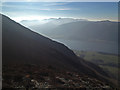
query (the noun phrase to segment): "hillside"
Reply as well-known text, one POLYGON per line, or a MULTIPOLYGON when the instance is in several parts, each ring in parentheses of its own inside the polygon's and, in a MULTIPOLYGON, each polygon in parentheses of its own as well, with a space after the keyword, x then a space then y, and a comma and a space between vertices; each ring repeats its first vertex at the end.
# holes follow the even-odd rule
MULTIPOLYGON (((4 70, 4 66, 13 67, 9 65, 15 65, 20 64, 21 66, 27 64, 33 64, 41 66, 49 66, 49 65, 53 67, 59 68, 63 70, 68 71, 77 72, 81 74, 88 75, 89 77, 93 77, 97 79, 108 83, 111 84, 109 79, 109 75, 104 72, 101 68, 94 64, 89 62, 87 62, 80 58, 75 55, 73 51, 68 48, 64 45, 60 43, 54 41, 39 34, 38 34, 19 24, 9 18, 5 16, 2 16, 2 20, 3 26, 2 25, 3 30, 2 35, 2 52, 3 62, 2 60, 3 66, 3 72, 4 70)), ((16 75, 18 74, 17 71, 20 70, 16 68, 16 75)), ((14 72, 11 70, 11 71, 7 70, 10 72, 14 72)), ((5 84, 5 82, 2 83, 5 84)), ((4 73, 3 76, 4 78, 4 73)))
POLYGON ((79 72, 68 71, 61 69, 56 68, 52 66, 41 66, 33 64, 18 64, 16 65, 10 65, 9 67, 7 66, 3 66, 3 79, 4 77, 3 83, 3 87, 6 88, 23 88, 23 89, 27 87, 28 86, 30 88, 49 88, 53 89, 58 88, 90 88, 95 88, 99 89, 100 88, 111 89, 111 88, 108 84, 97 79, 92 77, 86 76, 88 75, 77 73, 79 72))

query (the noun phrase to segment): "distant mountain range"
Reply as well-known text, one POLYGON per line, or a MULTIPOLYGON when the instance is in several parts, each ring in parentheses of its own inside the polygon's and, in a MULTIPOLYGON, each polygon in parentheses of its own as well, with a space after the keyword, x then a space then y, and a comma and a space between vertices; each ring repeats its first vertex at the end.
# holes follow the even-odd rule
MULTIPOLYGON (((50 18, 52 19, 48 19, 44 20, 47 21, 46 23, 42 24, 39 23, 31 25, 29 24, 29 26, 24 24, 26 26, 32 30, 38 33, 48 37, 52 39, 54 39, 58 41, 63 43, 71 48, 71 49, 76 50, 84 50, 91 51, 91 48, 93 48, 92 50, 94 51, 101 52, 117 54, 118 52, 118 48, 117 46, 119 42, 118 41, 118 24, 120 24, 119 22, 115 22, 107 20, 101 21, 89 21, 84 19, 80 19, 64 18, 60 18, 56 19, 54 18, 50 18), (80 44, 81 46, 81 47, 78 45, 75 44, 80 44), (87 47, 86 50, 83 46, 87 47), (92 44, 87 44, 89 42, 92 44), (97 46, 99 45, 100 47, 97 46), (95 47, 92 47, 93 46, 95 47)), ((29 23, 30 22, 28 20, 27 23, 29 23)))
POLYGON ((3 27, 2 38, 2 51, 3 65, 16 64, 31 64, 46 65, 50 65, 58 68, 62 68, 64 70, 76 71, 82 74, 89 75, 87 76, 93 77, 106 82, 109 82, 110 76, 105 73, 101 68, 94 64, 83 60, 83 59, 77 57, 74 53, 74 52, 64 45, 60 43, 54 41, 39 34, 30 30, 31 29, 26 28, 7 17, 3 15, 2 18, 2 22, 3 24, 2 29, 3 27))
POLYGON ((56 37, 61 38, 68 39, 77 40, 92 41, 112 41, 117 42, 118 38, 118 29, 116 28, 118 28, 117 24, 119 23, 106 21, 94 22, 89 22, 91 21, 87 22, 89 21, 85 22, 87 21, 82 22, 80 21, 78 22, 74 22, 65 24, 58 27, 53 30, 54 31, 49 32, 50 34, 48 35, 54 34, 52 35, 54 38, 58 38, 56 37), (69 35, 68 33, 69 31, 69 35))
POLYGON ((64 21, 58 20, 58 22, 57 21, 52 21, 47 23, 40 26, 41 25, 37 25, 29 26, 32 30, 34 30, 39 33, 41 33, 49 37, 56 39, 64 39, 75 40, 90 41, 105 42, 107 41, 118 42, 118 24, 117 22, 107 21, 108 20, 104 21, 88 21, 82 20, 84 21, 79 21, 64 23, 64 21), (55 23, 59 23, 60 22, 62 23, 58 25, 55 25, 55 23), (54 24, 53 23, 54 22, 54 24))
POLYGON ((49 32, 59 26, 63 24, 74 22, 81 21, 88 21, 85 19, 81 19, 67 18, 50 18, 50 19, 36 20, 22 20, 20 23, 25 26, 26 26, 34 31, 38 33, 41 33, 46 35, 46 32, 49 32))
POLYGON ((72 22, 83 21, 88 21, 85 19, 81 19, 67 18, 48 18, 50 19, 37 20, 23 20, 19 22, 25 25, 31 26, 38 25, 42 24, 51 23, 55 25, 59 25, 72 22))

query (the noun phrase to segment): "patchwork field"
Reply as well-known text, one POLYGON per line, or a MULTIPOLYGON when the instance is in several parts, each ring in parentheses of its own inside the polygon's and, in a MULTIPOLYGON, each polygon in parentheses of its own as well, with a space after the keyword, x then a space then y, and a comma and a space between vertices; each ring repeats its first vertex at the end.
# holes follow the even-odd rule
POLYGON ((86 60, 94 63, 95 64, 96 64, 102 68, 114 78, 117 79, 118 75, 118 70, 119 72, 118 68, 119 70, 120 68, 118 65, 119 64, 118 59, 119 57, 117 55, 104 53, 98 52, 83 51, 78 51, 74 50, 75 54, 80 57, 85 59, 86 60))

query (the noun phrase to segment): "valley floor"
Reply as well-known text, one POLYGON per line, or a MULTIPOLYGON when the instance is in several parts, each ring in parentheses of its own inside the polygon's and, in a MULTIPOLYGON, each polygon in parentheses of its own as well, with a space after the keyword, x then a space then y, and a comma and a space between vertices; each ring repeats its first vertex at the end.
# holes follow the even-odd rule
POLYGON ((74 50, 75 54, 80 57, 83 58, 83 59, 93 63, 99 66, 106 72, 110 75, 115 79, 117 80, 118 78, 119 73, 120 75, 119 71, 120 69, 119 64, 120 64, 118 60, 119 60, 120 57, 118 55, 105 53, 99 52, 85 51, 78 51, 74 50))

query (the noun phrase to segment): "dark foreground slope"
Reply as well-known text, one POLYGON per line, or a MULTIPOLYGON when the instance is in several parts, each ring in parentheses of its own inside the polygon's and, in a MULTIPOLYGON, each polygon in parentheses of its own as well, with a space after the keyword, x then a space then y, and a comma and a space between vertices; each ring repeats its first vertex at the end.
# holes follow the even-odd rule
MULTIPOLYGON (((103 81, 108 82, 109 77, 102 69, 95 65, 91 63, 85 61, 79 58, 68 48, 64 45, 60 43, 53 41, 32 31, 13 21, 7 17, 3 15, 2 20, 3 25, 2 28, 3 28, 2 37, 3 41, 2 42, 2 53, 3 63, 3 67, 7 65, 24 64, 34 64, 42 66, 50 66, 58 68, 65 70, 76 71, 83 74, 99 79, 103 81)), ((4 77, 4 74, 3 75, 4 77)))
MULTIPOLYGON (((19 65, 15 65, 5 66, 2 68, 4 69, 3 74, 3 87, 16 88, 24 88, 28 86, 29 88, 57 88, 59 90, 58 88, 99 88, 105 88, 110 89, 110 86, 106 83, 95 78, 87 76, 88 75, 78 73, 78 72, 69 71, 65 71, 54 67, 52 66, 40 66, 38 65, 23 64, 19 65), (12 73, 11 71, 12 69, 12 73)), ((38 90, 40 89, 36 89, 38 90)))

